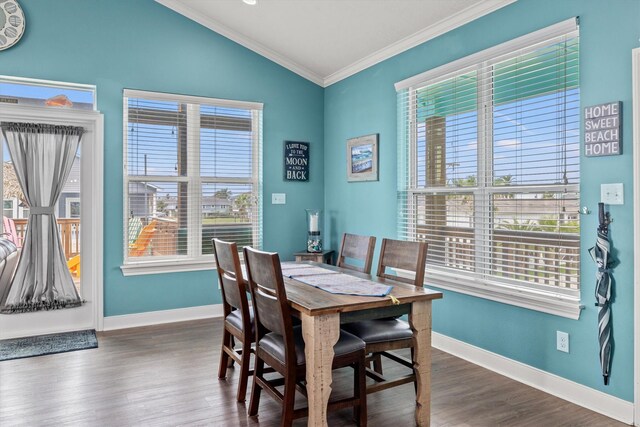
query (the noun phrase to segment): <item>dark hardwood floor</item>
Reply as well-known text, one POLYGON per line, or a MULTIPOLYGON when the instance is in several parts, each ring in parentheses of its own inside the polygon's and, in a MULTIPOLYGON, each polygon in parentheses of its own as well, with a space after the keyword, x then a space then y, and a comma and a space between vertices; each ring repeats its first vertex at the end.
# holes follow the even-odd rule
MULTIPOLYGON (((192 425, 231 426, 276 426, 279 422, 279 406, 263 392, 258 418, 251 418, 246 415, 246 406, 235 402, 237 370, 230 369, 227 381, 216 379, 220 347, 221 321, 215 319, 100 333, 98 349, 0 362, 0 423, 1 427, 55 425, 124 426, 128 425, 157 426, 192 425)), ((432 426, 623 426, 623 424, 504 377, 440 351, 434 349, 432 379, 432 426)), ((411 384, 370 395, 368 400, 369 426, 408 426, 413 424, 414 392, 411 384)), ((330 414, 330 426, 352 425, 350 410, 330 414)), ((334 389, 350 390, 352 378, 351 372, 337 373, 334 389)), ((304 419, 296 421, 295 426, 307 425, 304 419)))

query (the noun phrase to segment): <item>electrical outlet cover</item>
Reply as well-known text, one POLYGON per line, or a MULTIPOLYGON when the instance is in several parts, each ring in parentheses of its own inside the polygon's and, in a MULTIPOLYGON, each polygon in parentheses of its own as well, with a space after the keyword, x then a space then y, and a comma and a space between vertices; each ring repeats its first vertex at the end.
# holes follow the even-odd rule
POLYGON ((564 352, 569 353, 569 334, 565 332, 559 331, 557 331, 557 350, 560 351, 564 352))

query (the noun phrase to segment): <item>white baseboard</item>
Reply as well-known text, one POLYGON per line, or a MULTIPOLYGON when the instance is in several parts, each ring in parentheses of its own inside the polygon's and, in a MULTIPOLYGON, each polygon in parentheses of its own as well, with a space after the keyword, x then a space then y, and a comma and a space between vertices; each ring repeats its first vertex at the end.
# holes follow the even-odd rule
POLYGON ((82 306, 60 310, 44 310, 33 312, 6 314, 0 314, 0 339, 7 339, 57 333, 62 333, 87 329, 93 329, 96 327, 93 323, 92 317, 93 313, 91 304, 83 304, 82 306))
POLYGON ((166 310, 104 317, 103 330, 105 331, 169 323, 218 317, 222 317, 223 313, 223 304, 208 305, 168 310, 166 310))
POLYGON ((621 399, 555 375, 455 339, 433 332, 432 337, 432 345, 436 348, 535 388, 622 422, 633 425, 634 420, 634 407, 633 403, 621 399))
MULTIPOLYGON (((540 390, 622 422, 633 425, 634 420, 634 407, 632 403, 544 371, 435 332, 432 332, 432 345, 436 348, 540 390)), ((104 317, 104 331, 218 317, 223 316, 223 309, 222 304, 216 304, 178 309, 104 317)))

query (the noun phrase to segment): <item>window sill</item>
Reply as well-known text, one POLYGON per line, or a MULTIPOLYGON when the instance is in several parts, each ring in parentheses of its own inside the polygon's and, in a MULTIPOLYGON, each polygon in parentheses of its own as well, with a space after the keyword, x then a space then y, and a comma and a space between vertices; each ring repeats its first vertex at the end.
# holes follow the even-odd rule
POLYGON ((425 285, 437 287, 443 289, 511 305, 571 319, 578 320, 581 312, 584 307, 580 302, 579 297, 551 290, 540 290, 521 286, 495 283, 484 283, 468 277, 431 274, 425 278, 425 285))
POLYGON ((151 261, 130 263, 120 266, 120 268, 124 276, 130 276, 154 274, 184 272, 208 270, 215 270, 215 262, 212 260, 195 260, 194 259, 181 261, 176 260, 166 261, 151 261))

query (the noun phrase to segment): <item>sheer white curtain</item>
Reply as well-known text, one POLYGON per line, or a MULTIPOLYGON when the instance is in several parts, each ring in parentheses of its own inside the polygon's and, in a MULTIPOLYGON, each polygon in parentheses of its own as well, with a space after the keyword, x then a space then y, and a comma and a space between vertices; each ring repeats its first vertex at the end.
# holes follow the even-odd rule
POLYGON ((73 164, 84 130, 80 127, 25 123, 14 123, 2 122, 1 129, 7 143, 12 162, 19 182, 29 207, 29 218, 21 255, 14 278, 4 305, 0 307, 0 312, 8 313, 80 306, 82 302, 69 272, 61 242, 54 209, 73 164))

